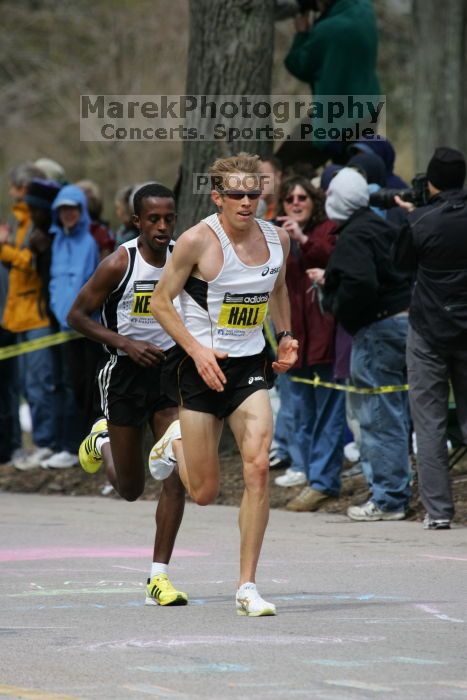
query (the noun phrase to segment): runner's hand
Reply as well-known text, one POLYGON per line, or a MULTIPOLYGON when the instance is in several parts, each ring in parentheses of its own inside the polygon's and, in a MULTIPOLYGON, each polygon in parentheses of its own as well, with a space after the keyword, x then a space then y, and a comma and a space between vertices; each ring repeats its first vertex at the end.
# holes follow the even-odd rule
POLYGON ((298 358, 298 341, 288 336, 284 336, 279 343, 277 353, 277 360, 272 363, 272 367, 275 372, 280 374, 286 372, 294 366, 298 358))
POLYGON ((134 340, 128 338, 125 343, 124 347, 122 348, 135 363, 141 366, 146 367, 157 365, 165 360, 165 353, 158 347, 145 341, 134 340))
POLYGON ((222 392, 227 381, 225 376, 217 363, 217 359, 226 359, 229 354, 215 350, 203 346, 199 346, 199 348, 191 355, 200 376, 210 389, 220 392, 222 392))

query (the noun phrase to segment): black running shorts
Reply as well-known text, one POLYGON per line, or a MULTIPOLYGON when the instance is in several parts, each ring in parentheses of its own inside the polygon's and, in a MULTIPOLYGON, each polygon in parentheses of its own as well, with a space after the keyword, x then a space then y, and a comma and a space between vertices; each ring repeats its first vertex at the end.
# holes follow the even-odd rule
POLYGON ((269 360, 265 351, 252 356, 229 358, 217 361, 227 380, 223 393, 210 389, 199 375, 194 362, 181 347, 176 346, 167 352, 167 357, 162 369, 161 387, 164 394, 184 408, 214 415, 219 419, 223 419, 233 413, 247 397, 261 389, 269 389, 272 385, 272 370, 269 360))
POLYGON ((147 367, 138 366, 131 358, 124 356, 110 355, 104 362, 97 374, 96 381, 96 401, 100 411, 112 424, 120 426, 141 426, 156 412, 169 407, 176 407, 177 403, 172 401, 161 393, 161 372, 163 364, 147 367))

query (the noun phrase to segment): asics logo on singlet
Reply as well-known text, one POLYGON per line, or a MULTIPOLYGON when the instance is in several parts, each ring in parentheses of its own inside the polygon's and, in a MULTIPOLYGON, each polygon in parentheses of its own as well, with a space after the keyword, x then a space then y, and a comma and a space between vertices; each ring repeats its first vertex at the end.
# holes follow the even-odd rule
POLYGON ((264 277, 268 275, 268 274, 272 275, 277 274, 280 270, 281 269, 280 266, 278 267, 270 268, 268 267, 263 270, 261 274, 264 277))
POLYGON ((257 381, 264 381, 263 377, 261 376, 256 376, 254 377, 249 377, 248 384, 250 385, 253 383, 257 381))

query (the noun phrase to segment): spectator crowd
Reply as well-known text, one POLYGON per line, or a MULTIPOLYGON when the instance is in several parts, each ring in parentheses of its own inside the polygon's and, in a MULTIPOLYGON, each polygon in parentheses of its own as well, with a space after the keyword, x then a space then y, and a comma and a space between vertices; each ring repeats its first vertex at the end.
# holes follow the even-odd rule
MULTIPOLYGON (((355 520, 396 520, 406 518, 415 474, 411 465, 412 429, 415 424, 420 492, 427 511, 426 528, 448 527, 454 514, 449 478, 447 443, 447 405, 451 378, 464 438, 466 434, 466 254, 462 228, 465 224, 464 157, 450 148, 438 148, 427 168, 427 205, 416 208, 400 199, 389 210, 371 206, 370 196, 393 179, 394 152, 389 141, 383 143, 357 142, 348 149, 348 164, 328 164, 319 174, 282 166, 277 157, 261 163, 270 184, 259 205, 258 215, 284 228, 291 240, 291 251, 286 263, 286 277, 292 313, 292 332, 299 342, 299 359, 291 372, 277 377, 276 388, 280 399, 270 466, 285 471, 274 479, 277 487, 302 487, 285 506, 293 512, 314 511, 340 494, 342 478, 361 471, 368 483, 369 501, 348 508, 348 516, 355 520), (353 389, 393 388, 385 393, 355 393, 353 389), (351 470, 343 468, 348 456, 356 463, 351 470), (314 384, 315 376, 335 388, 314 384), (411 392, 406 391, 408 363, 411 392), (452 251, 445 247, 452 236, 452 251)), ((98 185, 88 179, 69 185, 62 167, 50 159, 17 165, 10 173, 11 218, 0 229, 0 258, 1 346, 33 341, 70 328, 66 319, 76 296, 102 260, 120 244, 139 235, 132 222, 132 185, 121 189, 115 197, 115 214, 121 224, 114 234, 102 216, 103 206, 98 185)), ((61 469, 78 465, 78 447, 96 416, 93 378, 105 351, 90 339, 78 337, 53 347, 46 347, 1 361, 0 459, 23 471, 38 467, 61 469), (31 414, 33 447, 22 447, 18 404, 24 398, 31 414)))

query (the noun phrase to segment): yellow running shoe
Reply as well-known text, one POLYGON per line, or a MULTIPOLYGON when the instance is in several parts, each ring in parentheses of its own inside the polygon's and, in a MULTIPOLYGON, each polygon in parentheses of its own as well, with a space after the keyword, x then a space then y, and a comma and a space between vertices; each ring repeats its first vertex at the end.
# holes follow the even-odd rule
POLYGON ((82 442, 79 448, 79 461, 84 471, 92 474, 98 471, 102 464, 102 456, 96 445, 96 441, 98 437, 108 437, 108 430, 107 421, 105 418, 101 418, 94 423, 89 434, 82 442))
POLYGON ((161 573, 154 576, 147 581, 145 605, 178 606, 182 606, 187 605, 188 597, 186 593, 176 590, 166 574, 161 573))

